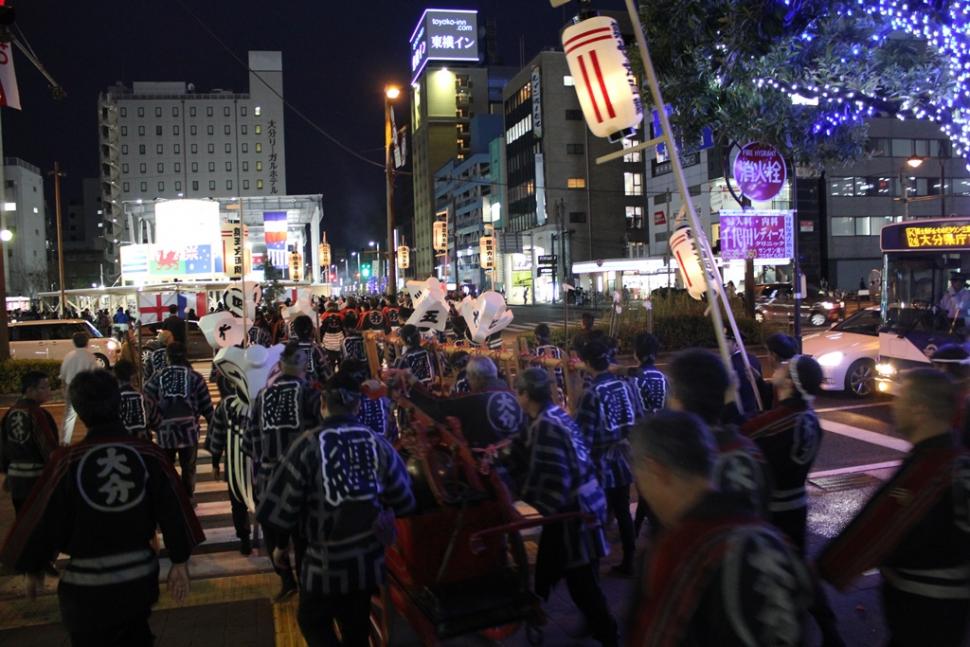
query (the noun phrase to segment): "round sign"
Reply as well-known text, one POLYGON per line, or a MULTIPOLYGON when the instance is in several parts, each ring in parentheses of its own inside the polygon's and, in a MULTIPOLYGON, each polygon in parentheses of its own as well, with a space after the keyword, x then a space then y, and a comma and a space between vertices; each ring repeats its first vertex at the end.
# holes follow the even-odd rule
POLYGON ((752 142, 742 147, 734 162, 733 169, 733 177, 743 195, 755 201, 767 201, 772 199, 781 191, 787 180, 787 170, 784 158, 773 146, 756 142, 752 142))

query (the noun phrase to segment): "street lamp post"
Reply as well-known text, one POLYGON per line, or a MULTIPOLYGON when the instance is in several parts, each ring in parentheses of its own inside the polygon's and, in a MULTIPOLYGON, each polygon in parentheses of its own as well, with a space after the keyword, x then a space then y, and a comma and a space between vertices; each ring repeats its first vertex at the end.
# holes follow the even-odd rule
POLYGON ((360 285, 359 281, 361 276, 360 271, 360 254, 354 250, 351 254, 352 256, 356 257, 357 263, 357 269, 355 285, 356 285, 356 291, 360 292, 360 285))
POLYGON ((902 202, 904 206, 904 213, 903 220, 907 222, 910 218, 910 209, 909 205, 913 202, 921 202, 940 199, 940 218, 946 218, 945 203, 945 166, 942 157, 938 159, 940 172, 939 178, 940 182, 940 190, 938 195, 931 195, 911 197, 908 192, 905 181, 904 172, 906 168, 917 169, 929 158, 914 155, 907 158, 905 163, 900 169, 900 189, 902 193, 902 197, 894 199, 902 202))
MULTIPOLYGON (((396 262, 393 235, 394 237, 395 217, 393 207, 394 185, 394 176, 393 143, 395 136, 392 120, 392 109, 391 102, 397 99, 400 95, 400 88, 390 85, 385 88, 385 159, 386 191, 387 237, 386 248, 388 252, 387 294, 392 295, 396 290, 396 262)), ((378 246, 378 259, 379 257, 379 244, 378 246)))
POLYGON ((5 275, 5 269, 6 251, 4 243, 11 241, 13 237, 12 232, 6 228, 0 231, 0 308, 2 308, 0 315, 2 322, 0 326, 0 361, 6 360, 10 358, 9 333, 7 322, 5 275))
POLYGON ((370 247, 376 247, 376 268, 374 269, 373 276, 375 277, 378 287, 380 281, 382 260, 381 258, 380 245, 380 241, 370 241, 369 244, 370 247))

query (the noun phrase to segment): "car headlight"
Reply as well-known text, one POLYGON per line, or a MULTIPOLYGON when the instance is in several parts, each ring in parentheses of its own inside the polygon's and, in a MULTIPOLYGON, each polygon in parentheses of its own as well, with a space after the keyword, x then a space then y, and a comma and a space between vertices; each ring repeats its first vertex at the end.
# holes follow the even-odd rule
POLYGON ((876 364, 875 368, 878 375, 882 377, 889 378, 894 376, 897 372, 896 368, 890 363, 886 362, 881 362, 876 364))
POLYGON ((844 353, 837 351, 832 351, 819 356, 817 360, 820 365, 824 367, 835 367, 841 364, 844 358, 844 353))
POLYGON ((820 303, 821 307, 827 310, 831 310, 835 308, 836 306, 835 304, 829 301, 825 301, 820 303))
POLYGON ((113 339, 109 339, 106 345, 109 350, 113 352, 120 350, 120 345, 117 341, 113 339))

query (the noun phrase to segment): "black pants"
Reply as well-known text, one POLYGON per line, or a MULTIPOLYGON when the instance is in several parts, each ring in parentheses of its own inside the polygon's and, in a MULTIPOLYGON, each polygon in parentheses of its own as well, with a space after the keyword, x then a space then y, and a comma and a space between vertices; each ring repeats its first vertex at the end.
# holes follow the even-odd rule
POLYGON ((634 533, 635 537, 639 537, 644 521, 648 522, 649 528, 649 535, 651 539, 655 539, 661 528, 659 520, 644 498, 639 496, 634 522, 634 533))
POLYGON ((932 645, 936 647, 958 647, 964 644, 970 612, 970 600, 954 600, 930 598, 900 591, 884 582, 882 588, 883 614, 889 629, 890 638, 887 644, 891 647, 922 647, 932 645))
MULTIPOLYGON (((275 548, 286 548, 292 539, 294 548, 296 564, 295 565, 295 572, 298 579, 304 554, 306 550, 306 541, 301 537, 295 535, 288 537, 283 535, 273 528, 269 526, 262 527, 265 544, 266 554, 272 558, 272 554, 275 548)), ((274 571, 282 578, 289 576, 293 576, 293 570, 281 569, 274 562, 273 567, 274 571)))
POLYGON ((782 531, 791 541, 798 551, 800 555, 805 556, 807 525, 807 515, 808 511, 807 506, 791 510, 776 512, 770 514, 772 524, 782 531))
POLYGON ((164 448, 164 451, 170 462, 174 467, 177 455, 180 471, 180 478, 187 493, 190 498, 194 496, 194 492, 196 477, 196 467, 198 448, 197 444, 189 446, 176 448, 164 448))
POLYGON ((151 631, 148 620, 150 612, 146 612, 144 616, 133 618, 120 625, 114 627, 94 631, 74 632, 70 633, 72 647, 151 647, 154 643, 154 636, 151 631))
POLYGON ((232 520, 236 533, 237 538, 242 539, 248 539, 251 535, 251 526, 247 507, 244 502, 236 498, 231 487, 228 488, 230 500, 232 520))
POLYGON ((605 490, 605 496, 609 509, 616 518, 619 530, 623 554, 623 563, 632 566, 635 554, 635 540, 633 522, 630 513, 630 489, 629 484, 605 490))
POLYGON ((350 647, 368 647, 369 623, 373 591, 363 591, 334 595, 314 594, 301 590, 298 611, 298 622, 302 633, 309 647, 332 647, 339 645, 350 647), (335 619, 339 624, 342 640, 338 640, 333 626, 335 619))

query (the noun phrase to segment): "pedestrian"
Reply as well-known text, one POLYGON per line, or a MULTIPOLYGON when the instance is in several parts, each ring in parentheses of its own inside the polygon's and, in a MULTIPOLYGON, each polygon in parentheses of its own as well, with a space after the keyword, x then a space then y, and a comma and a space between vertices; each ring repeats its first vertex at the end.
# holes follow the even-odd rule
MULTIPOLYGON (((299 627, 309 647, 332 647, 336 645, 367 647, 372 598, 386 578, 384 551, 393 541, 394 518, 411 512, 416 504, 404 462, 388 441, 357 421, 361 387, 350 374, 340 371, 331 379, 326 388, 326 419, 294 441, 260 501, 256 516, 264 529, 282 536, 301 534, 308 544, 300 573, 299 627), (340 640, 334 630, 334 620, 340 625, 340 640)), ((289 569, 285 543, 271 551, 277 569, 289 569)))
POLYGON ((571 349, 573 352, 580 353, 582 348, 591 340, 595 318, 591 312, 583 312, 581 315, 581 329, 574 337, 571 349))
MULTIPOLYGON (((735 338, 733 333, 729 331, 726 335, 728 350, 731 360, 732 368, 737 376, 738 392, 742 407, 741 412, 744 420, 760 412, 756 390, 758 395, 771 391, 764 382, 761 364, 757 357, 746 351, 742 356, 741 347, 735 338), (744 356, 745 354, 751 369, 751 375, 754 380, 754 385, 749 377, 745 363, 744 356)), ((741 341, 746 343, 746 338, 741 334, 741 341)))
POLYGON ((307 315, 299 315, 293 321, 292 325, 294 336, 300 348, 306 352, 307 360, 306 378, 311 387, 321 391, 323 384, 328 380, 332 373, 325 351, 320 344, 315 341, 314 336, 315 332, 312 319, 307 315))
POLYGON ((426 387, 431 387, 439 373, 437 359, 435 355, 421 345, 421 333, 413 324, 407 324, 400 329, 400 337, 404 344, 401 355, 396 359, 395 368, 407 370, 426 387))
MULTIPOLYGON (((284 348, 279 361, 280 374, 275 381, 261 389, 254 402, 243 438, 243 450, 252 457, 256 466, 255 491, 257 506, 265 498, 270 480, 292 444, 302 433, 319 425, 321 418, 321 394, 305 382, 307 354, 297 343, 291 342, 284 348)), ((274 569, 281 580, 281 588, 274 601, 281 601, 298 591, 292 568, 280 566, 274 562, 274 569)), ((273 528, 264 528, 267 553, 278 547, 286 550, 289 539, 287 535, 274 532, 273 528)), ((299 572, 306 544, 301 535, 293 535, 293 541, 297 557, 297 571, 299 572)))
POLYGON ((360 408, 358 414, 358 421, 372 429, 376 433, 392 442, 396 439, 398 431, 396 422, 393 414, 391 401, 386 395, 386 388, 378 380, 370 378, 367 364, 354 360, 345 360, 341 364, 339 370, 352 376, 361 386, 360 408))
POLYGON ((718 488, 714 475, 718 451, 713 435, 701 419, 686 412, 662 411, 650 417, 630 434, 638 487, 665 528, 651 552, 639 586, 627 637, 627 646, 745 645, 800 646, 806 644, 805 613, 812 595, 806 569, 780 533, 737 497, 718 488))
POLYGON ((199 317, 194 308, 190 308, 186 316, 186 321, 198 321, 199 317))
POLYGON ((733 280, 729 280, 726 286, 726 292, 729 299, 733 301, 737 295, 737 289, 733 280))
POLYGON ((364 343, 364 339, 358 327, 358 316, 355 311, 349 310, 343 315, 344 330, 344 334, 342 342, 342 360, 350 359, 363 362, 367 361, 366 353, 364 343))
POLYGON ((735 425, 722 422, 725 415, 725 401, 729 411, 736 408, 728 371, 720 357, 706 350, 690 349, 677 354, 668 367, 667 376, 669 381, 668 408, 689 412, 698 416, 711 431, 717 444, 718 454, 713 473, 714 480, 721 491, 734 493, 744 498, 751 509, 763 514, 767 511, 769 481, 767 475, 767 466, 762 452, 753 441, 741 434, 735 425))
POLYGON ((168 366, 153 375, 145 385, 144 390, 150 429, 155 432, 158 443, 173 465, 178 457, 182 483, 190 499, 194 497, 197 458, 200 429, 199 418, 203 418, 210 426, 214 410, 205 379, 190 367, 184 346, 174 340, 166 347, 168 366))
POLYGON ((341 360, 343 351, 344 329, 343 315, 337 308, 336 304, 332 301, 328 304, 327 309, 320 319, 320 328, 322 336, 322 345, 326 353, 332 374, 341 360))
POLYGON ((581 356, 591 374, 591 382, 584 392, 577 409, 576 418, 595 465, 597 478, 604 490, 611 514, 617 519, 623 552, 622 561, 611 569, 615 575, 633 575, 635 544, 633 521, 630 515, 630 486, 634 478, 630 469, 628 435, 640 414, 639 397, 628 382, 609 372, 609 349, 604 343, 592 341, 583 348, 581 356))
POLYGON ((159 558, 152 546, 159 527, 171 565, 166 582, 176 604, 183 604, 190 591, 188 563, 191 552, 205 537, 182 487, 163 452, 148 442, 127 435, 119 419, 120 395, 117 381, 108 371, 98 370, 79 373, 71 383, 68 398, 89 431, 78 445, 55 452, 19 519, 0 551, 0 561, 7 567, 27 574, 26 592, 31 601, 43 588, 43 570, 53 554, 66 553, 69 559, 57 587, 61 619, 75 647, 149 647, 154 641, 148 620, 159 595, 159 558))
POLYGON ((0 472, 6 475, 2 488, 10 493, 16 517, 20 517, 23 505, 58 445, 57 425, 49 412, 41 406, 50 399, 51 391, 48 376, 44 373, 32 370, 26 372, 21 379, 21 396, 4 416, 0 428, 0 472))
POLYGON ((384 316, 386 324, 385 332, 389 333, 398 330, 401 325, 401 309, 398 305, 397 295, 392 294, 386 299, 387 303, 382 312, 384 316))
POLYGON ((183 345, 187 344, 187 338, 186 323, 178 314, 178 305, 172 304, 168 306, 169 316, 162 322, 162 329, 171 332, 175 341, 183 345))
POLYGON ((559 579, 565 579, 569 593, 576 607, 586 617, 592 636, 604 645, 618 645, 618 628, 598 581, 598 563, 609 551, 603 527, 607 516, 605 495, 596 477, 589 450, 581 433, 573 419, 553 401, 553 383, 545 369, 532 367, 520 373, 516 381, 516 390, 519 403, 530 420, 527 429, 514 436, 505 465, 519 498, 531 505, 543 516, 574 513, 589 514, 589 519, 577 518, 555 522, 543 527, 539 540, 535 569, 535 592, 546 602, 559 579))
POLYGON ((159 329, 156 338, 148 343, 142 353, 143 375, 143 384, 147 382, 153 375, 168 366, 168 357, 166 347, 175 340, 170 330, 159 329))
POLYGON ((120 400, 119 411, 121 421, 129 435, 151 441, 151 435, 148 425, 144 396, 140 391, 133 386, 132 381, 135 375, 136 369, 133 363, 126 359, 119 359, 114 366, 114 374, 119 383, 120 400))
POLYGON ((915 368, 903 374, 892 407, 896 431, 913 446, 894 475, 880 487, 844 530, 823 549, 816 562, 818 575, 842 591, 867 570, 880 568, 883 615, 889 630, 891 646, 914 646, 955 647, 965 644, 970 613, 970 483, 970 452, 958 444, 952 426, 958 410, 958 389, 948 376, 932 368, 915 368))
POLYGON ((65 403, 65 410, 62 433, 60 443, 65 446, 70 445, 77 419, 77 414, 67 396, 70 385, 75 376, 84 371, 94 370, 100 367, 98 362, 88 348, 89 337, 87 333, 77 332, 72 335, 73 349, 66 354, 61 365, 59 375, 63 388, 65 403))
POLYGON ((444 423, 449 417, 460 421, 462 436, 473 449, 483 449, 503 444, 509 438, 521 432, 525 421, 525 416, 514 394, 505 381, 498 377, 497 367, 489 357, 474 356, 469 359, 466 370, 470 392, 452 397, 437 397, 431 394, 426 385, 413 373, 407 373, 410 388, 409 399, 416 407, 435 420, 444 423))
MULTIPOLYGON (((536 345, 531 353, 540 360, 552 360, 561 361, 563 356, 563 351, 551 341, 551 331, 548 325, 544 323, 540 323, 534 328, 534 332, 536 345)), ((557 396, 556 402, 561 406, 566 406, 566 394, 565 375, 562 366, 559 365, 554 368, 554 373, 556 378, 557 396)))
POLYGON ((467 374, 467 367, 470 357, 469 353, 465 351, 457 351, 448 358, 448 363, 450 371, 455 374, 455 379, 450 392, 451 397, 471 392, 471 387, 468 381, 467 374))
POLYGON ((238 388, 246 388, 223 377, 221 387, 227 391, 214 411, 212 424, 206 436, 206 449, 210 452, 213 475, 217 481, 223 475, 226 482, 230 501, 231 517, 236 535, 240 542, 239 553, 246 556, 252 554, 251 528, 247 498, 251 499, 252 487, 252 459, 241 451, 245 429, 248 423, 248 408, 238 394, 238 388), (225 473, 221 474, 223 459, 225 463, 225 473))
POLYGON ((266 320, 265 315, 262 310, 257 310, 255 314, 253 323, 247 334, 250 345, 258 345, 269 348, 272 344, 272 336, 269 325, 266 320))
MULTIPOLYGON (((655 364, 660 345, 656 337, 647 331, 638 334, 634 340, 634 355, 639 366, 630 373, 641 403, 641 412, 643 416, 649 416, 665 408, 667 399, 668 384, 666 376, 657 368, 655 364)), ((640 494, 634 519, 634 535, 639 537, 644 521, 649 520, 652 535, 659 531, 659 522, 650 510, 644 498, 640 494)))

